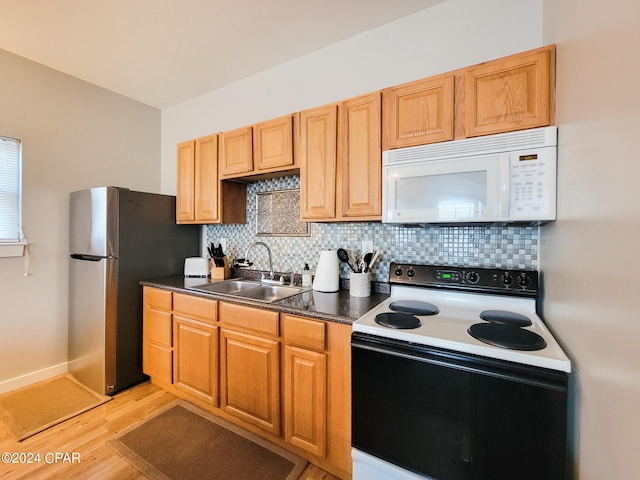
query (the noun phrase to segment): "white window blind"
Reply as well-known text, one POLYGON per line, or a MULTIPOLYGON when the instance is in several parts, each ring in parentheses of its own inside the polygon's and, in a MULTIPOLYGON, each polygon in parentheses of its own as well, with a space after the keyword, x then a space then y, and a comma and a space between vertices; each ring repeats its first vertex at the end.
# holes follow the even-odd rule
POLYGON ((16 139, 0 136, 0 244, 5 243, 18 243, 21 239, 21 141, 16 139))

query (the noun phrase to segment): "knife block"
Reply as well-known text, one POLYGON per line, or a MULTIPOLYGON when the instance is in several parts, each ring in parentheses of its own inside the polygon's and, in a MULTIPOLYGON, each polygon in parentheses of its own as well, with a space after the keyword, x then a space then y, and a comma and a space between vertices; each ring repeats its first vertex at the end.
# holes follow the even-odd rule
POLYGON ((224 263, 224 267, 217 267, 213 259, 211 259, 211 281, 218 280, 223 280, 231 277, 231 273, 229 263, 226 255, 222 257, 224 263))

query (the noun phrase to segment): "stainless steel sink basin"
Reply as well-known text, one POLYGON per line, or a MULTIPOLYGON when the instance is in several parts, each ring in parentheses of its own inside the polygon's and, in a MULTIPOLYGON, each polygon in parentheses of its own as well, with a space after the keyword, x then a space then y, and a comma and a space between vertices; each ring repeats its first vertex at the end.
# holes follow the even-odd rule
POLYGON ((262 285, 258 288, 240 292, 237 296, 265 302, 273 302, 298 294, 308 289, 285 286, 280 286, 262 285))
POLYGON ((225 294, 237 294, 249 290, 258 288, 261 286, 260 282, 237 280, 229 280, 217 283, 213 283, 191 287, 192 289, 207 292, 225 294))
POLYGON ((309 290, 308 288, 296 287, 281 285, 264 285, 257 281, 241 280, 234 279, 216 283, 212 283, 190 287, 188 289, 205 292, 244 298, 269 303, 277 301, 309 290))

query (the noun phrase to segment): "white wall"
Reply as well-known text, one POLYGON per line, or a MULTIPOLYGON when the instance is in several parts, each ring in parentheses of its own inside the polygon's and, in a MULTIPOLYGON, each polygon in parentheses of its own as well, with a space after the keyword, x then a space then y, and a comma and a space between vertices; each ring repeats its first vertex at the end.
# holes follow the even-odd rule
POLYGON ((293 112, 349 98, 354 96, 540 46, 542 41, 542 0, 449 0, 431 8, 367 32, 282 65, 162 111, 162 193, 175 194, 176 173, 175 150, 178 142, 208 134, 240 127, 293 112))
POLYGON ((114 185, 155 192, 160 192, 160 111, 55 71, 0 49, 0 135, 16 137, 23 141, 23 224, 31 255, 30 276, 24 276, 25 258, 0 258, 0 393, 66 371, 67 351, 68 243, 68 195, 70 191, 101 185, 114 185))
POLYGON ((564 342, 577 371, 576 408, 577 435, 575 449, 577 467, 576 478, 587 480, 628 480, 640 477, 640 308, 637 277, 640 266, 638 243, 640 236, 640 160, 638 152, 640 97, 640 4, 635 0, 604 1, 546 0, 544 7, 545 43, 557 43, 557 121, 559 128, 558 221, 542 229, 540 265, 545 279, 544 315, 564 342))

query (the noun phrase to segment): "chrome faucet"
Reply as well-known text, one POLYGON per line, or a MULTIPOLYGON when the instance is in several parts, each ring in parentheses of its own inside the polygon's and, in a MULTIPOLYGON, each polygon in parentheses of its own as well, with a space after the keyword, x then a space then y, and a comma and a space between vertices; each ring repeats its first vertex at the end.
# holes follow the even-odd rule
POLYGON ((262 275, 261 282, 269 284, 284 284, 284 279, 282 276, 278 282, 274 278, 274 274, 271 251, 269 247, 266 243, 262 242, 253 242, 248 248, 245 254, 245 265, 249 266, 251 264, 249 260, 249 253, 254 247, 258 246, 262 246, 266 248, 268 253, 269 265, 270 268, 269 279, 264 278, 264 272, 262 275))

